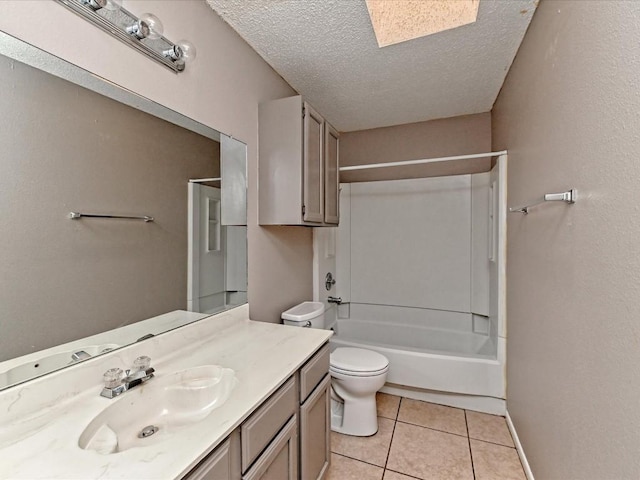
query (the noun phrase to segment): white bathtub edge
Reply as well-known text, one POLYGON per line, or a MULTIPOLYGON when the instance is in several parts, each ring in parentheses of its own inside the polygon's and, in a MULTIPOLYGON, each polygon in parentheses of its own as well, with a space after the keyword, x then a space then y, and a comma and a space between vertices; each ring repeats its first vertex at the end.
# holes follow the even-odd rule
POLYGON ((515 427, 507 409, 505 416, 508 427, 512 437, 522 465, 526 476, 528 480, 535 480, 531 469, 518 436, 515 427))
MULTIPOLYGON (((433 392, 450 393, 470 397, 503 399, 505 388, 504 367, 497 359, 465 357, 427 352, 420 352, 372 344, 362 343, 352 339, 344 339, 339 334, 330 340, 331 350, 340 347, 351 347, 367 349, 377 352, 387 357, 390 363, 390 367, 387 378, 387 383, 404 388, 433 392)), ((499 415, 504 415, 506 408, 503 402, 499 415)), ((468 407, 473 410, 477 407, 468 407)))
POLYGON ((380 391, 381 392, 412 399, 424 401, 452 407, 470 410, 488 414, 504 416, 506 412, 506 400, 493 397, 450 393, 419 389, 407 388, 397 385, 386 384, 380 391))

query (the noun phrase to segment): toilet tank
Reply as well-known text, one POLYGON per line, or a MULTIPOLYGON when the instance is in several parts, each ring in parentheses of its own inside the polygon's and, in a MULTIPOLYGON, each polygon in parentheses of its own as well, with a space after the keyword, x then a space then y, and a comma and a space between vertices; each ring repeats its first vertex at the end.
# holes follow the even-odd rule
POLYGON ((325 325, 325 318, 324 314, 325 308, 323 303, 319 302, 311 302, 307 301, 293 307, 282 313, 281 317, 285 325, 324 329, 325 325))

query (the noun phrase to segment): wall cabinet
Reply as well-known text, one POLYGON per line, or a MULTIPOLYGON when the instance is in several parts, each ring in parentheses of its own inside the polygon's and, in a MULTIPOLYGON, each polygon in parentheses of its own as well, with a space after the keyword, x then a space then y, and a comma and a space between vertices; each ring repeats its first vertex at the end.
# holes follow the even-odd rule
POLYGON ((329 347, 326 343, 307 362, 261 405, 221 444, 192 470, 183 480, 322 480, 330 466, 330 398, 329 347))
POLYGON ((336 226, 339 221, 339 177, 338 173, 339 157, 339 134, 317 111, 299 96, 295 96, 261 103, 259 107, 259 224, 266 225, 336 226))

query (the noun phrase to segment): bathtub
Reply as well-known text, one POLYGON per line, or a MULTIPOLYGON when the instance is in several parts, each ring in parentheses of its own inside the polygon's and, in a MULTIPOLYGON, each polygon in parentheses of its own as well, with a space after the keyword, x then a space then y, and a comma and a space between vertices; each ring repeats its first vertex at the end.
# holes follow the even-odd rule
POLYGON ((505 398, 504 362, 506 348, 504 339, 498 337, 496 328, 489 328, 489 332, 475 333, 472 314, 400 307, 353 304, 339 307, 339 317, 343 317, 346 306, 349 318, 337 318, 329 326, 335 333, 330 342, 332 350, 339 347, 353 347, 370 349, 385 355, 390 361, 387 383, 424 390, 499 398, 505 398))

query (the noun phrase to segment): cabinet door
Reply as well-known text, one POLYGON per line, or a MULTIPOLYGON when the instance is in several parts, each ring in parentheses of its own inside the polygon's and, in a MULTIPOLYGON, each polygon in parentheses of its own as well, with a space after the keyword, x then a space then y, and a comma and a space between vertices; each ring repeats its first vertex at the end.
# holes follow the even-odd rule
POLYGON ((339 134, 332 126, 325 122, 325 142, 324 153, 325 157, 324 168, 324 223, 337 225, 339 222, 339 134))
POLYGON ((300 464, 301 478, 305 480, 317 480, 322 479, 330 464, 330 377, 327 373, 324 379, 301 407, 300 412, 300 464))
POLYGON ((323 118, 305 102, 304 104, 303 141, 303 221, 316 222, 322 223, 324 218, 323 174, 324 126, 323 118))
POLYGON ((242 480, 298 480, 298 443, 297 430, 298 426, 295 414, 287 424, 271 443, 249 471, 242 478, 242 480))
POLYGON ((240 463, 239 440, 239 435, 236 430, 223 444, 219 446, 185 477, 182 480, 240 480, 240 463))

